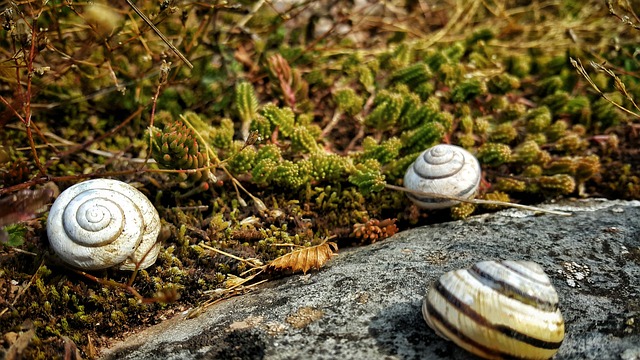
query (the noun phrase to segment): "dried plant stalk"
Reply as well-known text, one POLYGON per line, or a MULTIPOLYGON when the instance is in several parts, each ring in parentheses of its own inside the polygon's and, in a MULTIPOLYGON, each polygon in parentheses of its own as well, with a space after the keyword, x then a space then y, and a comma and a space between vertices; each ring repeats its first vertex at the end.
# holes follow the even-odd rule
POLYGON ((471 199, 463 198, 441 194, 425 192, 418 190, 409 189, 401 186, 397 186, 389 184, 385 184, 385 188, 415 194, 420 196, 429 197, 436 199, 442 199, 453 200, 466 203, 485 205, 497 205, 516 208, 526 210, 551 214, 566 216, 571 216, 572 214, 568 212, 546 209, 538 207, 493 200, 471 199))
POLYGON ((381 221, 377 219, 371 219, 365 223, 358 223, 354 224, 353 236, 363 240, 368 240, 372 243, 389 237, 395 234, 399 230, 395 224, 397 219, 386 219, 381 221))
POLYGON ((268 268, 281 271, 289 269, 294 272, 302 271, 305 275, 309 269, 313 268, 318 269, 324 265, 335 253, 338 249, 337 244, 333 242, 324 242, 322 244, 294 251, 279 257, 275 259, 268 264, 268 268))
MULTIPOLYGON (((576 70, 591 86, 598 94, 608 102, 622 111, 637 118, 640 118, 640 114, 634 112, 615 102, 598 87, 591 78, 579 59, 577 60, 570 58, 570 61, 572 65, 576 70)), ((614 79, 614 83, 617 90, 627 98, 632 103, 636 110, 640 110, 638 106, 631 95, 627 92, 626 87, 619 77, 616 76, 614 72, 600 64, 591 61, 591 66, 596 70, 605 72, 609 76, 614 79)))

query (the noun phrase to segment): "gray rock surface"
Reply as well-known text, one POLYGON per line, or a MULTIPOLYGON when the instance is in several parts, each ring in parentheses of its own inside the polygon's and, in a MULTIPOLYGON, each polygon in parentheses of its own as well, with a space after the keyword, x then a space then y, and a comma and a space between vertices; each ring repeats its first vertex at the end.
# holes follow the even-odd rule
POLYGON ((210 308, 194 319, 178 316, 115 345, 103 355, 105 359, 449 359, 473 359, 471 355, 435 335, 422 319, 420 309, 422 299, 430 283, 446 271, 467 267, 478 261, 494 259, 522 259, 535 261, 543 266, 558 291, 566 326, 566 337, 555 359, 640 359, 640 202, 588 200, 551 205, 547 207, 574 212, 573 216, 537 215, 512 209, 459 221, 434 225, 410 230, 373 245, 342 251, 322 270, 305 275, 296 275, 267 283, 254 292, 226 300, 210 308))

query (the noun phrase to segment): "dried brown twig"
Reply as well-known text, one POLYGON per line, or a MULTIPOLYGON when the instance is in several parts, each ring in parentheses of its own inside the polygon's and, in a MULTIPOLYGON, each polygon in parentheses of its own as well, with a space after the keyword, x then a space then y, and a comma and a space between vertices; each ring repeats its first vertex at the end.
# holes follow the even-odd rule
POLYGON ((571 213, 561 211, 545 209, 537 207, 513 203, 492 200, 472 199, 467 199, 454 196, 432 193, 409 189, 404 187, 386 184, 385 187, 392 190, 396 190, 421 196, 439 199, 451 200, 468 203, 487 205, 497 205, 522 209, 532 211, 567 216, 571 216, 571 213))
MULTIPOLYGON (((628 15, 619 15, 615 10, 613 6, 612 0, 607 0, 606 2, 610 14, 615 17, 619 19, 622 23, 628 25, 637 30, 640 30, 640 26, 632 21, 628 15)), ((629 2, 625 0, 624 4, 627 11, 630 12, 637 23, 640 23, 640 19, 634 11, 632 6, 630 6, 629 2)))
POLYGON ((158 35, 180 59, 192 70, 193 66, 189 60, 180 52, 152 22, 131 0, 125 0, 128 4, 145 23, 158 35))
POLYGON ((6 313, 9 309, 9 308, 14 306, 22 295, 23 295, 36 279, 39 273, 40 268, 44 265, 44 261, 42 261, 39 266, 38 268, 30 279, 26 286, 19 292, 13 300, 10 305, 10 307, 5 308, 1 311, 0 312, 0 317, 6 313))
MULTIPOLYGON (((613 101, 595 84, 587 72, 579 59, 577 60, 570 58, 571 63, 577 71, 591 86, 600 96, 613 105, 624 112, 637 118, 640 118, 640 114, 636 113, 613 101)), ((640 111, 640 109, 633 99, 631 95, 626 91, 626 87, 622 81, 611 70, 606 68, 604 65, 596 63, 592 61, 590 63, 596 70, 605 72, 614 79, 614 85, 619 92, 621 93, 632 103, 636 110, 640 111)))
POLYGON ((162 289, 151 298, 146 298, 139 293, 131 284, 125 284, 109 279, 103 279, 79 270, 73 270, 77 273, 93 281, 102 285, 120 288, 130 293, 137 299, 139 303, 151 303, 158 302, 169 303, 178 300, 180 296, 176 289, 162 289))

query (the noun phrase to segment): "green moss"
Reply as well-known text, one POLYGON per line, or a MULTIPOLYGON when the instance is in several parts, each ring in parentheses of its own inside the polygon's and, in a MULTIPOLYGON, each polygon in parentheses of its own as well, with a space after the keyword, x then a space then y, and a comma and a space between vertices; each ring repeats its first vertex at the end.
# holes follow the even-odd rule
POLYGON ((511 160, 512 151, 510 147, 504 144, 496 143, 484 143, 478 150, 477 158, 481 163, 494 166, 500 165, 507 162, 511 160))
POLYGON ((445 127, 439 123, 428 123, 416 129, 405 133, 404 132, 401 138, 404 145, 403 150, 407 153, 416 152, 430 147, 440 142, 445 134, 445 127))
MULTIPOLYGON (((320 147, 316 140, 316 135, 315 135, 318 131, 314 131, 305 126, 296 126, 291 137, 292 150, 296 152, 305 153, 314 153, 320 151, 320 147)), ((316 127, 318 125, 313 125, 316 127)))
POLYGON ((270 121, 265 117, 261 115, 258 115, 251 121, 250 128, 251 131, 257 131, 259 135, 263 138, 268 138, 271 136, 273 129, 270 121))
POLYGON ((479 79, 470 79, 461 82, 455 86, 452 90, 451 95, 451 100, 456 103, 466 102, 482 94, 486 94, 488 90, 487 89, 487 85, 479 79))
POLYGON ((505 94, 519 88, 520 86, 520 81, 518 77, 505 73, 503 74, 496 75, 490 78, 487 85, 489 92, 496 94, 505 94))
POLYGON ((508 72, 520 78, 523 78, 529 74, 531 70, 531 57, 521 54, 512 54, 505 59, 506 67, 508 72))
POLYGON ((363 142, 363 149, 362 153, 359 157, 359 161, 370 159, 376 160, 381 164, 386 164, 397 159, 401 148, 402 148, 402 141, 395 137, 389 139, 379 144, 371 137, 366 137, 363 142))
POLYGON ((537 179, 535 185, 539 186, 542 191, 550 193, 560 195, 560 194, 565 195, 572 193, 575 189, 576 184, 574 179, 570 175, 562 174, 550 176, 542 176, 537 179))
MULTIPOLYGON (((37 36, 47 27, 48 46, 62 52, 39 51, 34 58, 50 70, 28 74, 25 65, 30 49, 9 37, 1 38, 6 62, 15 70, 0 93, 13 104, 28 104, 15 94, 26 94, 25 81, 33 81, 30 103, 40 105, 32 119, 40 131, 33 136, 38 158, 46 168, 46 176, 40 175, 31 152, 29 138, 11 118, 0 134, 0 182, 7 185, 82 174, 119 178, 137 185, 152 199, 169 231, 155 266, 138 273, 131 286, 145 298, 166 301, 163 295, 177 289, 181 296, 177 306, 195 306, 210 299, 210 291, 224 292, 222 282, 251 268, 247 263, 213 252, 210 246, 242 258, 266 262, 293 250, 292 245, 310 246, 330 237, 349 244, 354 224, 376 219, 395 219, 401 229, 426 221, 402 193, 385 189, 386 184, 401 185, 404 173, 421 151, 440 142, 464 146, 481 160, 484 180, 479 198, 531 203, 557 197, 594 194, 635 199, 640 196, 640 174, 632 162, 631 116, 609 102, 634 109, 609 73, 588 70, 594 84, 605 93, 602 97, 572 68, 568 57, 610 65, 636 103, 640 93, 637 61, 633 57, 636 33, 618 34, 619 26, 567 3, 532 14, 528 8, 518 8, 518 22, 500 21, 484 10, 465 14, 465 26, 446 27, 435 17, 414 16, 415 6, 392 29, 363 12, 347 35, 333 31, 317 39, 310 23, 263 5, 238 32, 227 32, 236 28, 239 14, 192 4, 185 7, 184 16, 158 15, 156 26, 181 49, 194 65, 192 70, 168 53, 172 66, 161 70, 159 61, 167 46, 147 31, 134 31, 140 23, 135 16, 123 16, 122 25, 97 46, 83 19, 65 6, 46 6, 35 20, 37 36), (617 49, 605 41, 590 44, 587 53, 580 43, 565 48, 566 41, 553 42, 554 33, 531 31, 533 18, 550 25, 567 21, 584 30, 581 36, 588 40, 591 29, 598 29, 597 38, 623 38, 617 49), (338 121, 329 135, 322 133, 335 117, 338 121), (206 25, 215 10, 216 29, 206 25), (185 170, 210 167, 197 173, 185 170)), ((55 343, 64 335, 85 350, 88 334, 98 342, 123 328, 134 329, 156 319, 160 311, 177 305, 141 302, 124 286, 130 278, 114 269, 94 274, 97 280, 69 270, 41 255, 48 251, 40 220, 10 226, 1 234, 4 244, 39 256, 35 259, 19 251, 9 251, 0 270, 0 275, 30 286, 0 322, 1 332, 17 328, 26 319, 32 319, 40 340, 32 345, 56 354, 55 343)), ((453 219, 496 208, 461 204, 451 209, 453 219)), ((39 4, 17 4, 26 20, 39 4)), ((144 12, 157 13, 152 2, 140 1, 144 12)), ((502 16, 510 17, 514 8, 508 3, 502 16)), ((450 19, 452 9, 442 9, 442 19, 450 19)), ((251 10, 241 1, 237 11, 251 10)))
POLYGON ((529 110, 525 116, 526 125, 528 133, 539 133, 545 131, 550 124, 551 124, 552 116, 548 108, 544 106, 529 110))
POLYGON ((539 96, 543 97, 552 95, 558 92, 563 89, 563 79, 559 76, 551 76, 541 80, 538 84, 537 92, 539 96))
POLYGON ((235 92, 235 103, 237 110, 239 116, 243 123, 249 123, 256 118, 258 110, 258 105, 259 105, 255 90, 251 84, 247 82, 241 82, 236 85, 235 92))
POLYGON ((514 126, 514 124, 510 122, 506 122, 498 125, 493 128, 490 132, 489 139, 492 142, 508 144, 515 140, 518 134, 517 130, 514 126))
POLYGON ((460 203, 450 208, 450 210, 452 218, 457 220, 461 219, 465 219, 471 215, 476 209, 476 205, 471 203, 460 203))
POLYGON ((236 142, 234 147, 234 152, 230 156, 227 163, 230 171, 235 174, 240 174, 245 173, 251 170, 255 162, 257 155, 257 150, 252 146, 243 147, 243 142, 236 142))
POLYGON ((433 75, 428 65, 424 63, 417 63, 401 69, 397 70, 391 74, 390 83, 399 83, 407 85, 411 89, 415 89, 426 83, 431 79, 433 75))
POLYGON ((592 113, 589 99, 585 96, 576 96, 568 101, 563 110, 571 116, 577 122, 586 126, 591 126, 591 117, 592 113))
POLYGON ((524 165, 537 164, 544 164, 549 161, 550 157, 549 153, 540 149, 539 145, 534 141, 527 141, 520 144, 515 150, 513 156, 514 156, 514 160, 524 165))
POLYGON ((6 234, 6 240, 1 241, 0 244, 11 247, 18 247, 24 244, 25 240, 25 236, 27 232, 27 230, 24 225, 20 224, 13 224, 3 227, 5 228, 0 228, 0 232, 5 230, 6 234))
POLYGON ((354 89, 350 88, 344 88, 335 92, 334 97, 337 106, 339 110, 351 116, 353 116, 358 113, 362 110, 363 102, 362 97, 357 94, 354 89))
POLYGON ((372 192, 378 192, 384 190, 385 180, 385 176, 381 174, 380 163, 373 159, 370 159, 365 162, 356 165, 352 175, 349 176, 349 181, 358 187, 361 192, 366 195, 372 192))
POLYGON ((223 118, 219 126, 213 129, 210 135, 210 143, 215 147, 222 149, 229 149, 233 141, 234 131, 234 125, 232 120, 227 118, 223 118))
POLYGON ((375 96, 374 104, 374 108, 370 114, 365 119, 365 125, 369 126, 375 129, 382 131, 386 130, 394 126, 400 116, 404 102, 403 96, 401 94, 383 90, 375 96))
POLYGON ((406 170, 411 163, 413 163, 421 152, 421 151, 400 157, 394 161, 388 164, 384 169, 384 173, 387 179, 392 180, 398 179, 404 177, 406 170))
POLYGON ((564 91, 558 91, 554 93, 547 96, 542 99, 541 104, 547 107, 555 114, 560 113, 564 108, 569 101, 570 97, 568 93, 564 91))
MULTIPOLYGON (((276 126, 279 130, 279 131, 283 136, 287 137, 291 136, 294 130, 295 119, 295 115, 292 110, 292 109, 288 107, 280 108, 272 104, 266 104, 261 110, 261 115, 268 120, 271 125, 270 129, 275 129, 276 126)), ((267 136, 271 134, 263 134, 267 136)))

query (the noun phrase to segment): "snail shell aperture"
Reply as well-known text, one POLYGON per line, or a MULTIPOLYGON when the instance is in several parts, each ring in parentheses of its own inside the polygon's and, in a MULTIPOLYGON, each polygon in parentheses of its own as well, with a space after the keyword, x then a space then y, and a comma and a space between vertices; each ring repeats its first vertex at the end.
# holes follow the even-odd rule
MULTIPOLYGON (((457 146, 444 144, 440 144, 425 150, 409 167, 404 177, 404 186, 409 189, 463 198, 471 198, 477 191, 481 177, 481 169, 479 163, 475 157, 467 151, 457 146)), ((407 193, 408 197, 419 207, 430 209, 446 208, 455 205, 456 201, 424 197, 413 194, 407 193)))
POLYGON ((558 296, 549 279, 538 264, 527 261, 484 261, 476 264, 469 269, 456 270, 447 273, 434 283, 423 302, 422 311, 425 321, 438 334, 470 352, 487 359, 517 358, 522 359, 549 359, 556 353, 564 338, 564 320, 558 308, 558 296))
POLYGON ((132 186, 116 180, 104 179, 95 179, 73 185, 61 193, 52 206, 47 221, 47 233, 52 249, 62 260, 76 268, 91 270, 117 267, 123 270, 133 270, 138 262, 140 270, 149 267, 156 261, 160 248, 157 240, 160 229, 160 222, 158 212, 146 196, 132 186))

